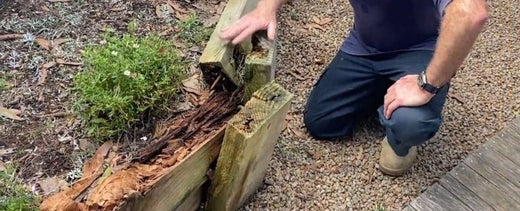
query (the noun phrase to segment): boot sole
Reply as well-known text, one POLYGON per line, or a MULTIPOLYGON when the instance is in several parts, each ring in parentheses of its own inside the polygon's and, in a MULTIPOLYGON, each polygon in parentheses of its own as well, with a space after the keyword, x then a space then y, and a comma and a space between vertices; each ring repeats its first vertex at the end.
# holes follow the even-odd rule
POLYGON ((383 173, 390 176, 398 177, 403 175, 407 172, 409 168, 408 168, 404 170, 399 170, 395 169, 387 168, 381 165, 379 165, 379 170, 383 173))

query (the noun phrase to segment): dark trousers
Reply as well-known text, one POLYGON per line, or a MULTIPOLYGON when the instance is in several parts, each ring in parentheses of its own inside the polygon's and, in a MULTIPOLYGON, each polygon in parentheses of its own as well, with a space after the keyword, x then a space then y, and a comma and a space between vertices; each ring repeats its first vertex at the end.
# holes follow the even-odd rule
POLYGON ((403 156, 407 154, 410 147, 419 145, 433 137, 438 130, 441 123, 441 114, 449 88, 447 85, 425 105, 417 107, 401 107, 395 110, 390 119, 386 119, 383 114, 383 101, 387 90, 397 79, 410 74, 420 74, 427 66, 433 55, 432 51, 412 51, 369 56, 355 56, 339 51, 338 53, 317 82, 309 97, 304 114, 304 122, 310 134, 317 139, 329 139, 351 135, 355 124, 365 113, 377 111, 380 122, 385 129, 389 143, 398 155, 403 156))

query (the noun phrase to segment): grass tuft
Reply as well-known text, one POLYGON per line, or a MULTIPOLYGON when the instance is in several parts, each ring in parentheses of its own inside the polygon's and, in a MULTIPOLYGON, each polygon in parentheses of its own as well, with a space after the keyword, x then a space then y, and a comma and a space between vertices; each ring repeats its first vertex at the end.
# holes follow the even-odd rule
POLYGON ((188 43, 195 45, 199 45, 202 43, 207 41, 210 37, 212 32, 212 28, 204 28, 203 24, 197 14, 193 13, 192 13, 187 20, 177 22, 177 25, 180 29, 180 33, 179 38, 185 42, 188 43))
POLYGON ((84 71, 74 75, 73 90, 76 96, 74 110, 80 114, 86 125, 88 135, 100 139, 104 139, 110 137, 126 130, 146 114, 152 112, 166 103, 169 98, 176 94, 181 80, 185 78, 185 65, 178 52, 169 42, 154 35, 141 38, 131 34, 126 34, 121 37, 105 35, 106 45, 90 47, 85 49, 83 54, 85 65, 84 71))
POLYGON ((38 198, 30 193, 22 184, 22 183, 15 178, 15 174, 16 170, 11 166, 7 166, 6 171, 0 171, 0 210, 11 211, 27 211, 38 210, 38 198))

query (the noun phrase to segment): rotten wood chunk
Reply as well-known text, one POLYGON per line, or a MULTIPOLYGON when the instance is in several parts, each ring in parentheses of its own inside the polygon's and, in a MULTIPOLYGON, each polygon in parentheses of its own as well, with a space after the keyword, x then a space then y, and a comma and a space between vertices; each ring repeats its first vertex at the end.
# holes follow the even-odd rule
POLYGON ((275 144, 282 130, 285 117, 290 107, 290 102, 293 96, 279 85, 275 83, 270 83, 254 93, 251 99, 239 113, 238 113, 229 121, 219 157, 217 163, 214 178, 211 185, 207 208, 209 210, 235 210, 245 202, 257 189, 261 185, 274 149, 275 144))
POLYGON ((117 164, 119 157, 115 151, 110 151, 110 147, 102 146, 84 170, 84 177, 71 187, 44 200, 40 210, 172 210, 180 206, 191 206, 184 203, 193 204, 193 199, 188 200, 187 196, 198 188, 206 179, 206 173, 210 164, 217 156, 220 148, 225 122, 237 112, 240 101, 240 92, 229 93, 219 92, 214 94, 202 105, 185 116, 181 116, 158 132, 149 146, 141 151, 138 158, 129 163, 117 164))
MULTIPOLYGON (((238 74, 236 69, 239 64, 235 60, 234 56, 236 48, 220 38, 220 34, 224 28, 236 23, 242 16, 255 8, 259 0, 229 0, 209 40, 199 61, 202 69, 205 75, 217 71, 222 71, 235 85, 239 86, 241 85, 240 74, 238 74)), ((252 48, 251 39, 250 37, 239 46, 243 54, 249 53, 252 48)))
POLYGON ((244 83, 244 97, 243 101, 246 102, 250 99, 253 93, 265 85, 274 80, 274 76, 276 67, 276 41, 268 40, 265 32, 261 32, 256 34, 253 38, 253 49, 251 53, 247 55, 245 60, 244 83))

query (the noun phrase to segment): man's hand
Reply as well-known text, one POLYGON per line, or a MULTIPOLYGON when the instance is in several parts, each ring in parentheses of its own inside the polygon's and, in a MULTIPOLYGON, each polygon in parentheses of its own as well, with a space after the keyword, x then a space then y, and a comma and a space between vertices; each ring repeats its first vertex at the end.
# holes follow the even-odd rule
POLYGON ((220 35, 222 39, 231 41, 233 45, 238 44, 257 31, 263 30, 267 30, 268 39, 274 40, 276 32, 277 25, 276 16, 276 12, 281 3, 277 2, 263 1, 259 3, 256 9, 244 16, 235 24, 231 26, 225 27, 220 35))
POLYGON ((398 108, 402 106, 421 106, 429 102, 434 95, 428 92, 420 87, 417 82, 418 75, 408 75, 401 78, 394 83, 387 91, 387 93, 384 98, 384 113, 386 118, 389 119, 394 111, 398 108))

